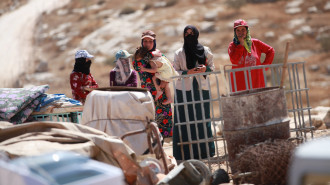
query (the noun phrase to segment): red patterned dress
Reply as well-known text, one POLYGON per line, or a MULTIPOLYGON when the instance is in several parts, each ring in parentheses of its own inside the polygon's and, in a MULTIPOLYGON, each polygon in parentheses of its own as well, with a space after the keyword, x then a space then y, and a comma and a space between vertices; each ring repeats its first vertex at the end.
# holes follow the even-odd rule
POLYGON ((91 74, 90 72, 88 75, 87 75, 81 72, 75 72, 73 71, 70 75, 70 83, 72 91, 73 99, 77 100, 83 103, 85 102, 86 98, 90 91, 87 91, 83 88, 85 87, 94 88, 98 88, 98 85, 91 74))

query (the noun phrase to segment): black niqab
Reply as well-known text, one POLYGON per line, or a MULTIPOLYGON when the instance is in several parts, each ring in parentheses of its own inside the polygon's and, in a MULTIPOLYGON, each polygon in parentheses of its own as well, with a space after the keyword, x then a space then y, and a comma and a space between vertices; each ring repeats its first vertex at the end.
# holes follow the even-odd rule
POLYGON ((90 60, 86 62, 86 58, 76 58, 75 61, 75 63, 73 71, 77 72, 81 72, 87 75, 90 73, 91 60, 90 60))
POLYGON ((196 66, 196 62, 201 65, 201 64, 205 65, 206 63, 206 58, 203 45, 202 45, 198 42, 199 32, 195 26, 189 25, 185 27, 183 35, 184 37, 184 43, 183 47, 185 52, 186 58, 187 68, 190 69, 195 68, 196 66), (185 36, 185 32, 186 33, 188 29, 190 29, 193 31, 194 35, 189 35, 185 36))

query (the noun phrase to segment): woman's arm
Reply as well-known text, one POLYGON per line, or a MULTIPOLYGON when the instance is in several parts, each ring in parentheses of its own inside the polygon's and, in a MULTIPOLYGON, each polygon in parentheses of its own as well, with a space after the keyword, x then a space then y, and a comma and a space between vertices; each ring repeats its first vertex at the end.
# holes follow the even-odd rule
POLYGON ((157 67, 155 62, 157 61, 154 61, 150 60, 149 63, 151 67, 152 68, 149 68, 141 67, 141 71, 151 73, 156 73, 158 68, 157 67))
POLYGON ((238 63, 242 57, 245 49, 244 46, 240 45, 236 45, 232 42, 231 42, 228 48, 228 52, 230 59, 231 63, 234 64, 238 64, 238 63))
POLYGON ((181 75, 183 75, 187 74, 187 69, 183 69, 183 67, 181 67, 184 62, 185 64, 185 56, 183 52, 183 49, 178 49, 180 50, 175 51, 173 64, 173 68, 181 75))
POLYGON ((264 62, 263 61, 262 65, 268 65, 272 64, 274 58, 275 52, 274 48, 273 48, 270 46, 261 41, 256 39, 255 42, 256 45, 258 49, 260 49, 262 53, 265 53, 266 55, 264 62))
POLYGON ((110 71, 110 76, 109 74, 110 78, 109 85, 112 86, 116 86, 115 77, 115 73, 117 72, 113 71, 110 71))
POLYGON ((86 91, 83 88, 82 80, 80 75, 78 74, 80 73, 71 73, 70 76, 70 83, 72 91, 74 91, 80 98, 85 99, 87 95, 86 91))
POLYGON ((98 85, 93 76, 90 74, 91 84, 89 87, 92 88, 98 88, 98 85))
POLYGON ((135 71, 132 71, 131 75, 126 82, 125 85, 129 87, 137 87, 137 75, 135 71))
POLYGON ((185 64, 186 62, 185 56, 186 57, 182 49, 180 49, 176 51, 174 57, 173 68, 180 74, 178 75, 183 75, 190 74, 201 73, 195 68, 188 70, 185 64))
POLYGON ((209 72, 214 71, 215 68, 213 60, 213 54, 210 49, 209 47, 204 47, 205 51, 206 59, 207 57, 206 66, 206 71, 204 72, 209 72))

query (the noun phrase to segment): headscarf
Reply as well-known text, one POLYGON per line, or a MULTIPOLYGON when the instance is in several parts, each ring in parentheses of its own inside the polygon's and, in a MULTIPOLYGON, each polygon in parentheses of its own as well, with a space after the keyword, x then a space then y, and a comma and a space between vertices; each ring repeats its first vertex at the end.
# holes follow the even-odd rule
POLYGON ((146 30, 142 33, 141 38, 141 45, 143 49, 143 39, 145 38, 149 38, 153 40, 153 48, 147 52, 149 52, 154 51, 156 48, 156 34, 151 30, 146 30))
POLYGON ((121 85, 125 84, 128 79, 130 76, 132 72, 132 70, 130 66, 130 62, 128 58, 127 57, 128 63, 124 62, 122 58, 119 58, 116 62, 116 67, 112 70, 115 71, 116 71, 115 76, 115 80, 117 84, 121 85))
MULTIPOLYGON (((245 26, 245 27, 247 30, 246 39, 245 37, 243 45, 244 47, 248 52, 249 53, 251 53, 251 49, 252 43, 250 33, 249 28, 245 26)), ((234 30, 234 36, 233 40, 234 44, 239 45, 240 43, 236 34, 236 27, 234 30)))
MULTIPOLYGON (((149 52, 157 50, 156 49, 156 39, 154 39, 153 41, 153 45, 154 44, 152 49, 147 52, 149 52)), ((143 39, 141 39, 141 45, 143 49, 143 39)))
POLYGON ((86 58, 76 58, 75 61, 74 67, 73 71, 76 72, 81 72, 87 75, 90 73, 91 60, 86 61, 86 58))
POLYGON ((189 25, 184 28, 183 37, 184 35, 184 43, 183 47, 185 52, 186 58, 187 68, 190 69, 196 67, 196 62, 198 62, 198 64, 206 64, 206 58, 203 45, 202 45, 198 42, 199 32, 195 26, 189 25), (194 35, 191 35, 185 36, 185 34, 188 29, 190 29, 193 31, 194 35))

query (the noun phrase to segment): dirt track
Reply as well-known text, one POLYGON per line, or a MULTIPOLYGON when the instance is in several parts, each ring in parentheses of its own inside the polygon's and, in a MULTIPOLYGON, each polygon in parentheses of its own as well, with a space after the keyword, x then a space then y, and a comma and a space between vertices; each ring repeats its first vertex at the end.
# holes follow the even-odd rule
POLYGON ((0 88, 9 87, 14 87, 13 84, 20 75, 24 72, 33 70, 34 55, 33 40, 35 28, 35 25, 39 18, 44 12, 48 12, 67 4, 70 0, 30 0, 27 4, 14 11, 11 12, 0 17, 0 30, 2 30, 2 34, 0 34, 0 50, 2 54, 0 61, 0 66, 3 66, 1 73, 0 84, 0 88))

